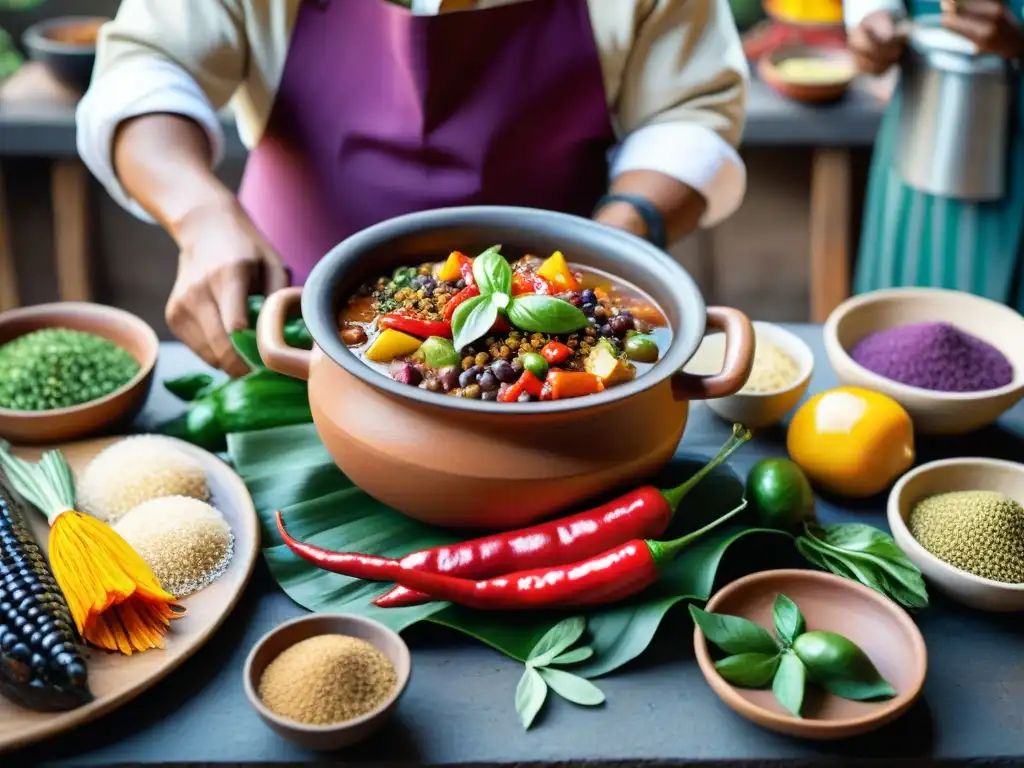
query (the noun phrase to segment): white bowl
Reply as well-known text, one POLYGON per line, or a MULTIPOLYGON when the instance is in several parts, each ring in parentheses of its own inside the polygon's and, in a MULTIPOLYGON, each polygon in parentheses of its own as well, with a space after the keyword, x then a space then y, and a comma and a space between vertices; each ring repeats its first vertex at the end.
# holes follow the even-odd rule
POLYGON ((930 288, 895 288, 876 291, 851 298, 839 305, 830 315, 824 327, 824 342, 828 358, 840 381, 846 385, 857 386, 883 393, 900 403, 912 417, 916 431, 925 434, 960 434, 976 430, 993 422, 1024 396, 1024 317, 1015 310, 993 301, 964 292, 930 288), (869 334, 896 326, 920 322, 948 322, 996 347, 1010 360, 1014 370, 1013 382, 1001 388, 973 393, 939 392, 902 384, 872 372, 856 363, 848 353, 860 340, 869 334))
POLYGON ((967 606, 991 612, 1010 612, 1024 610, 1024 584, 1009 584, 980 577, 959 569, 941 560, 926 550, 911 534, 906 521, 915 504, 927 497, 942 493, 975 490, 986 490, 998 492, 1020 503, 1024 502, 1024 465, 1007 461, 983 458, 958 458, 930 462, 907 472, 892 488, 887 503, 887 519, 897 544, 931 584, 953 599, 967 606))
MULTIPOLYGON (((814 366, 814 356, 809 346, 793 333, 769 322, 755 321, 754 326, 756 343, 765 343, 774 345, 794 360, 799 370, 799 375, 796 381, 784 388, 765 392, 751 392, 741 391, 733 395, 705 401, 709 408, 720 417, 731 423, 739 422, 752 429, 767 427, 781 421, 798 403, 808 387, 814 366)), ((706 352, 713 356, 724 357, 725 336, 721 333, 713 333, 705 337, 697 354, 706 352)))

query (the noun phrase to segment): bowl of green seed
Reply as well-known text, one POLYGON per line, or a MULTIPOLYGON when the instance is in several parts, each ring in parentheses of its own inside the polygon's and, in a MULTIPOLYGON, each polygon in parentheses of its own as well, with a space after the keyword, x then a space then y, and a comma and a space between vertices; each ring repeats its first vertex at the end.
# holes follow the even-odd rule
POLYGON ((905 474, 893 487, 888 500, 887 516, 895 541, 934 586, 953 599, 970 607, 993 612, 1024 611, 1024 464, 987 458, 956 458, 927 463, 905 474))
POLYGON ((79 438, 126 423, 137 415, 148 394, 159 346, 155 331, 139 318, 123 310, 93 303, 63 302, 11 310, 0 314, 0 437, 17 444, 59 442, 79 438))

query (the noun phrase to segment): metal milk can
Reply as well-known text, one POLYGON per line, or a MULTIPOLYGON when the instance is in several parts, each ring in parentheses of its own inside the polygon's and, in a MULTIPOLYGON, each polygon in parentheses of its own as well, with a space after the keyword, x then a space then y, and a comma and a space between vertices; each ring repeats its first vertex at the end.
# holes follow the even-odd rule
POLYGON ((936 16, 914 19, 901 72, 902 88, 898 165, 901 174, 909 186, 933 195, 977 202, 1002 199, 1007 187, 1010 116, 1014 103, 1014 80, 1006 61, 994 55, 979 55, 970 41, 940 27, 936 16))

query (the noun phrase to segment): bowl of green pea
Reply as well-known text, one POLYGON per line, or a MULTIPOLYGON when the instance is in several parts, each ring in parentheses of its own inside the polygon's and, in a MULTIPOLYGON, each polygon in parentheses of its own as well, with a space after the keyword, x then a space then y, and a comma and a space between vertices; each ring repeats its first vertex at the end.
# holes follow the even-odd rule
POLYGON ((0 314, 0 437, 16 444, 56 443, 81 438, 128 424, 141 410, 150 388, 159 345, 155 331, 141 319, 123 310, 94 303, 61 302, 14 309, 0 314))

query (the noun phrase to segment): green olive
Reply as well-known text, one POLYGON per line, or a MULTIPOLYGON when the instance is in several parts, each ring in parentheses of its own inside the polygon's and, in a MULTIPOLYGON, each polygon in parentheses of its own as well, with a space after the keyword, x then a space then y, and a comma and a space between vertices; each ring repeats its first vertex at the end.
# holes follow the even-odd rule
POLYGON ((815 517, 815 498, 809 482, 802 470, 791 460, 780 458, 760 460, 750 471, 747 482, 747 499, 751 501, 758 526, 783 530, 797 529, 806 521, 812 521, 815 517))
POLYGON ((793 651, 805 666, 811 680, 835 695, 852 700, 865 700, 893 697, 896 691, 882 676, 862 649, 846 637, 829 631, 810 631, 799 635, 793 643, 793 651))
POLYGON ((640 334, 627 337, 624 346, 627 357, 637 362, 646 363, 653 363, 658 360, 660 352, 656 341, 651 336, 640 334))
POLYGON ((530 352, 522 355, 521 360, 524 369, 534 374, 537 378, 542 379, 546 377, 549 367, 547 361, 538 353, 530 352))

